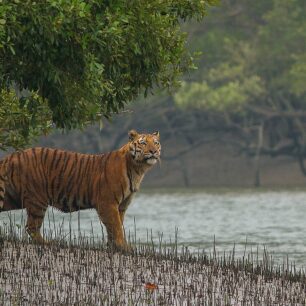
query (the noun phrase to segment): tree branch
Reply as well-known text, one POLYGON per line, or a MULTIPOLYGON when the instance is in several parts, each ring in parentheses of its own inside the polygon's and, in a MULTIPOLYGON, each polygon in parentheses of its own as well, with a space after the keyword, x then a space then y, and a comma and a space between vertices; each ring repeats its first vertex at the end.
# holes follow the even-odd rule
POLYGON ((264 107, 250 106, 246 106, 247 109, 253 112, 264 116, 265 117, 269 118, 269 119, 277 117, 292 118, 306 118, 306 112, 304 111, 278 111, 268 108, 264 107))

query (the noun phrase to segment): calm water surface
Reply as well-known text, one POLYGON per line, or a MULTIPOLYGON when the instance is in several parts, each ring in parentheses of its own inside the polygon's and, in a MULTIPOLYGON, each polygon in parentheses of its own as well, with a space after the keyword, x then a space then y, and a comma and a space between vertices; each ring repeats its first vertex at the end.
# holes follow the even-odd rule
MULTIPOLYGON (((296 262, 300 266, 306 267, 306 191, 215 191, 211 192, 197 191, 148 191, 137 194, 127 212, 125 222, 126 233, 136 233, 137 239, 143 242, 147 241, 148 232, 153 234, 153 239, 157 242, 161 232, 163 233, 163 241, 168 242, 174 240, 176 228, 178 228, 178 241, 180 245, 188 246, 192 252, 202 248, 208 253, 212 252, 214 237, 216 242, 216 250, 221 254, 232 251, 234 243, 237 256, 241 256, 247 247, 247 252, 256 251, 257 247, 262 251, 264 247, 281 263, 288 253, 289 260, 296 262)), ((78 223, 78 213, 66 214, 49 209, 43 226, 47 230, 61 227, 62 233, 69 233, 69 226, 77 233, 79 226, 82 233, 90 236, 93 230, 95 235, 102 235, 101 226, 97 215, 94 210, 81 211, 80 215, 80 226, 78 223)), ((8 214, 5 212, 0 214, 0 225, 8 221, 8 214)), ((22 215, 21 210, 13 214, 16 223, 20 222, 22 215)))

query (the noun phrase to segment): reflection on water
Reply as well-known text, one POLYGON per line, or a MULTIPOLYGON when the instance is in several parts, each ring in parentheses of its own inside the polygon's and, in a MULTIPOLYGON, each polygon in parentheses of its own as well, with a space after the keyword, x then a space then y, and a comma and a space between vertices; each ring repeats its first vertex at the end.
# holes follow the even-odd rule
MULTIPOLYGON (((178 230, 178 238, 179 244, 184 244, 194 251, 204 248, 207 253, 212 251, 214 236, 218 252, 231 251, 235 242, 235 251, 238 256, 244 252, 247 239, 247 252, 256 251, 257 245, 261 250, 265 246, 277 259, 281 260, 288 254, 290 259, 300 265, 306 266, 306 191, 273 191, 255 192, 251 191, 233 192, 193 192, 189 191, 169 192, 148 191, 138 194, 129 208, 126 215, 125 226, 126 232, 135 233, 134 219, 135 221, 137 239, 147 242, 147 233, 152 231, 154 237, 158 242, 158 233, 163 233, 163 240, 169 242, 170 236, 173 242, 176 227, 178 230)), ((61 227, 62 232, 69 232, 69 225, 74 230, 78 231, 78 212, 71 215, 49 210, 49 218, 46 214, 44 229, 61 227)), ((80 230, 91 235, 92 231, 97 235, 101 235, 101 226, 95 210, 89 210, 80 212, 80 230)), ((0 224, 8 221, 7 213, 0 213, 0 224)), ((21 212, 15 214, 16 223, 20 222, 21 212)))

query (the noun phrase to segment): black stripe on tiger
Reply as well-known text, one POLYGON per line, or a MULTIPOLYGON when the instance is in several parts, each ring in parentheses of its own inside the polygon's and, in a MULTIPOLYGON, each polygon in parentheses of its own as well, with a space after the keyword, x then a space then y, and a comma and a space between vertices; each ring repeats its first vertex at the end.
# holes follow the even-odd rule
POLYGON ((108 185, 108 180, 107 165, 111 155, 111 152, 107 154, 105 160, 104 164, 105 170, 104 175, 106 185, 107 183, 108 185))
POLYGON ((130 192, 133 192, 133 188, 132 177, 131 173, 128 169, 127 171, 127 175, 129 180, 129 186, 130 192))
POLYGON ((43 177, 44 185, 45 192, 46 192, 47 200, 48 202, 51 198, 49 192, 48 183, 48 179, 45 165, 46 163, 46 157, 48 157, 49 149, 43 148, 41 152, 41 164, 43 177))
POLYGON ((52 172, 54 164, 57 154, 58 150, 56 149, 51 153, 53 153, 52 160, 50 165, 50 169, 52 172))
POLYGON ((121 200, 122 202, 125 198, 124 189, 122 184, 120 185, 121 187, 121 192, 122 200, 121 200))

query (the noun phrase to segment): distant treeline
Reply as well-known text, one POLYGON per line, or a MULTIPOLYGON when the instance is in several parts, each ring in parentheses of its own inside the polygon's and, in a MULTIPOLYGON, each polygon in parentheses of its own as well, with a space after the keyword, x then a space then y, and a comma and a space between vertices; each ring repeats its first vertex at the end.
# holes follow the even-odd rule
POLYGON ((205 112, 205 117, 210 117, 208 127, 214 125, 217 130, 222 130, 226 133, 233 133, 235 137, 233 144, 240 151, 257 160, 257 169, 259 173, 260 157, 265 155, 273 158, 283 156, 294 158, 298 163, 302 173, 306 176, 306 169, 304 162, 306 155, 306 23, 305 15, 306 9, 306 2, 302 0, 260 0, 256 1, 238 0, 223 0, 219 7, 212 9, 208 17, 200 24, 192 22, 185 27, 190 34, 189 45, 192 51, 203 51, 197 63, 198 69, 192 73, 185 76, 182 87, 172 96, 176 105, 187 112, 201 113, 205 112))

